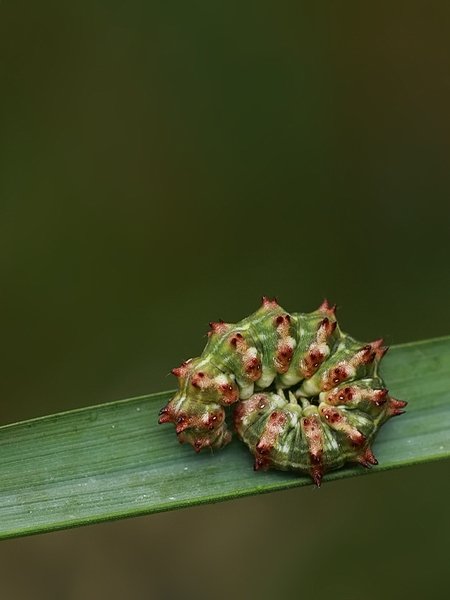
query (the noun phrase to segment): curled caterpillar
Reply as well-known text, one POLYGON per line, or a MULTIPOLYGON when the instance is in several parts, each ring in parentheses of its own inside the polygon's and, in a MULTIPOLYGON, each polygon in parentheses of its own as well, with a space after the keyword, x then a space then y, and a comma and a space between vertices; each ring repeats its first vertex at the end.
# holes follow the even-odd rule
POLYGON ((270 467, 309 474, 319 487, 324 473, 341 467, 346 463, 358 463, 366 467, 377 464, 370 447, 381 425, 392 416, 402 414, 407 403, 390 397, 379 372, 379 364, 388 347, 382 347, 382 340, 364 344, 341 332, 335 317, 335 307, 330 308, 326 299, 315 312, 287 314, 277 303, 264 297, 260 310, 236 324, 211 323, 206 346, 200 357, 188 360, 171 372, 179 379, 179 390, 160 412, 159 423, 172 422, 175 426, 180 443, 187 441, 199 452, 201 448, 220 449, 230 441, 231 434, 226 421, 226 408, 233 404, 232 418, 237 435, 245 442, 255 458, 254 468, 266 470, 270 467))

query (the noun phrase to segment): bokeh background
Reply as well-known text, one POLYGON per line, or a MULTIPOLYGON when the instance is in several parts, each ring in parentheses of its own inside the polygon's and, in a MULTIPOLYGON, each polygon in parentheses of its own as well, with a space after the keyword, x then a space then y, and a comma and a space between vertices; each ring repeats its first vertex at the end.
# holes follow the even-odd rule
MULTIPOLYGON (((338 304, 341 327, 362 340, 383 337, 391 344, 450 334, 450 279, 450 3, 443 1, 357 2, 154 0, 56 2, 34 0, 0 5, 0 186, 1 424, 175 387, 169 369, 201 351, 208 322, 213 319, 239 320, 257 308, 262 294, 275 295, 287 311, 313 311, 325 297, 338 304)), ((450 584, 449 461, 309 488, 0 543, 1 596, 10 599, 185 599, 335 597, 400 599, 440 595, 450 584)))

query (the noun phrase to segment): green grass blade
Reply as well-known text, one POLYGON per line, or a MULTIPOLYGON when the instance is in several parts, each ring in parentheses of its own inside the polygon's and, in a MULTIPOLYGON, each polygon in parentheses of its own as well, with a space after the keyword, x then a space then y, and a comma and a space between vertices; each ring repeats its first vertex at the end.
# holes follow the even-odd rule
MULTIPOLYGON (((3 427, 0 431, 0 538, 31 534, 239 497, 252 494, 312 484, 309 478, 276 471, 254 473, 252 457, 245 446, 236 439, 221 452, 196 454, 190 446, 178 444, 172 425, 157 425, 158 412, 172 393, 167 392, 48 416, 3 427)), ((390 420, 382 429, 373 447, 380 464, 371 473, 450 456, 450 337, 393 347, 383 361, 383 374, 393 397, 408 400, 407 412, 403 416, 390 420)), ((332 480, 367 473, 362 467, 354 466, 324 476, 324 484, 332 480)))

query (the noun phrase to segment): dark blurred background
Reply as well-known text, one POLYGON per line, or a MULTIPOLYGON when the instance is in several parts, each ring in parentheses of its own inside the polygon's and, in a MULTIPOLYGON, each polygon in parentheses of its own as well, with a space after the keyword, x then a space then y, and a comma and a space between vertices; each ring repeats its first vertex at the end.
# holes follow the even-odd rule
MULTIPOLYGON (((312 311, 327 297, 338 304, 342 328, 361 340, 383 337, 391 344, 450 334, 450 193, 450 3, 444 1, 346 2, 100 1, 61 2, 46 0, 0 5, 0 184, 1 424, 175 387, 170 369, 203 349, 208 320, 239 320, 259 307, 261 294, 275 295, 286 311, 312 311)), ((190 599, 330 597, 402 599, 437 595, 450 586, 449 461, 259 497, 5 542, 0 545, 1 596, 10 599, 190 599)))

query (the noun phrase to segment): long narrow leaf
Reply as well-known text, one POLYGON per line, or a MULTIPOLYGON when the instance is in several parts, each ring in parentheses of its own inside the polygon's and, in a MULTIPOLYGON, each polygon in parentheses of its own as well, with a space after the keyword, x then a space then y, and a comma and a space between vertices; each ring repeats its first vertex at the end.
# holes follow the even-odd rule
MULTIPOLYGON (((196 455, 191 446, 178 444, 172 425, 157 425, 158 412, 172 394, 167 392, 44 417, 0 428, 0 539, 167 510, 310 484, 310 478, 277 471, 253 472, 253 459, 246 447, 236 439, 224 449, 216 453, 204 452, 196 455)), ((393 396, 409 402, 406 414, 390 421, 383 427, 373 447, 380 464, 371 473, 450 456, 450 337, 392 347, 383 363, 383 375, 393 396)), ((331 480, 367 473, 362 467, 354 466, 324 476, 324 486, 331 480)))

